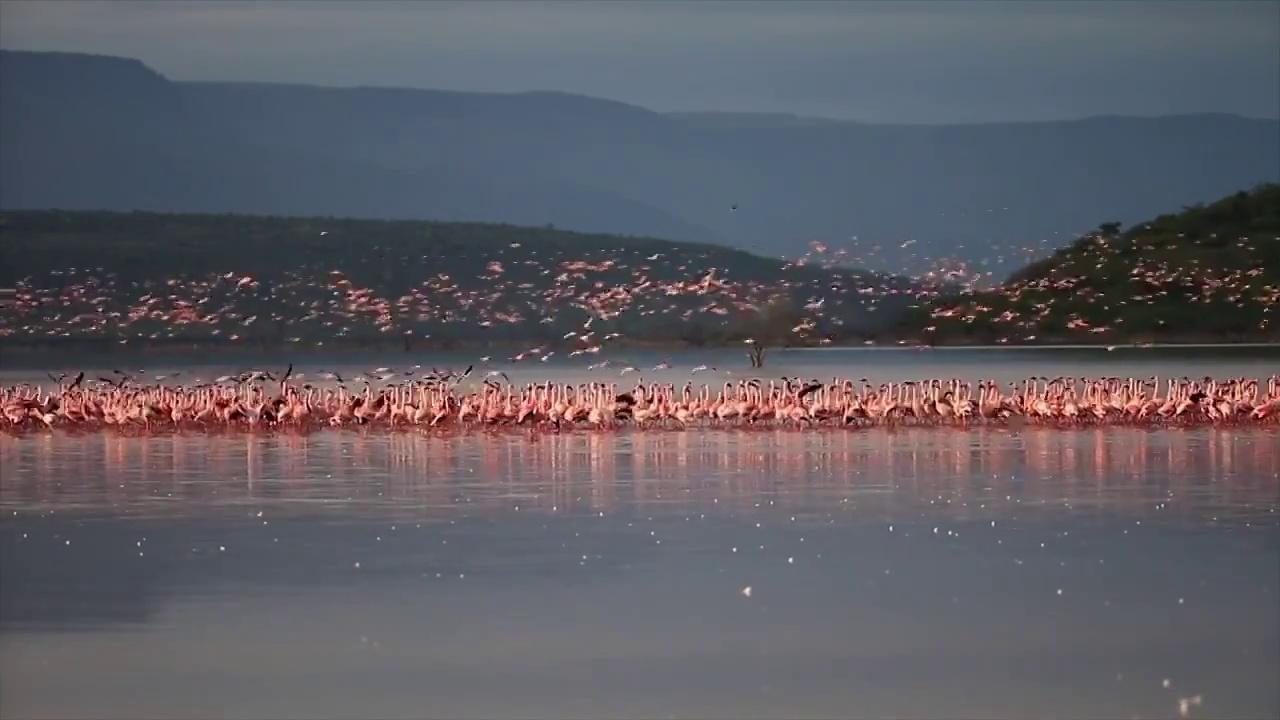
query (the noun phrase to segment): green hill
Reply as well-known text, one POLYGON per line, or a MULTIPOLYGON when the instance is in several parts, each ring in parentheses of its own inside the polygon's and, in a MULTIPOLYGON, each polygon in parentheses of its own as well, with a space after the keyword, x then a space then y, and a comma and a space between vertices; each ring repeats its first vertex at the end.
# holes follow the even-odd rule
POLYGON ((19 288, 19 307, 0 312, 0 334, 8 344, 88 341, 326 343, 387 341, 430 346, 520 342, 587 348, 614 332, 634 341, 701 343, 727 342, 775 331, 773 341, 814 342, 822 335, 839 338, 875 333, 912 302, 908 281, 859 271, 792 264, 714 245, 487 224, 101 212, 23 211, 0 213, 0 285, 19 288), (790 334, 807 305, 822 308, 813 328, 790 334), (580 341, 588 317, 593 335, 580 341))
POLYGON ((941 344, 971 342, 1024 344, 1038 342, 1132 342, 1194 340, 1280 340, 1280 184, 1265 184, 1207 205, 1198 205, 1121 230, 1118 223, 1106 223, 1053 255, 1021 269, 997 290, 955 294, 911 310, 899 327, 898 335, 924 342, 941 344))

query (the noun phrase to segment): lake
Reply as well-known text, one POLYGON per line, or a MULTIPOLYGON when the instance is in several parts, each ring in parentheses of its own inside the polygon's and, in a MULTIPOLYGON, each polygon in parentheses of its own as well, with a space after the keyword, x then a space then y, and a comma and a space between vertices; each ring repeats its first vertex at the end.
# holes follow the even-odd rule
POLYGON ((50 381, 46 373, 74 373, 83 370, 89 380, 118 368, 137 375, 145 381, 178 371, 183 374, 168 381, 211 380, 221 375, 259 369, 281 373, 291 362, 307 381, 318 381, 320 371, 334 371, 349 377, 381 367, 404 369, 413 365, 461 370, 473 364, 478 372, 499 370, 518 383, 548 380, 596 380, 682 382, 689 380, 705 382, 752 377, 801 376, 863 378, 875 383, 934 377, 988 378, 1005 381, 1025 379, 1029 375, 1149 376, 1262 375, 1280 372, 1280 345, 1244 345, 1120 346, 1110 350, 1103 346, 946 348, 872 346, 770 350, 763 370, 752 370, 747 363, 747 347, 660 351, 641 349, 566 357, 562 350, 543 363, 535 353, 519 363, 509 359, 521 351, 512 348, 465 352, 379 353, 262 352, 246 349, 230 353, 122 351, 108 355, 83 357, 74 353, 37 351, 0 353, 0 384, 50 381), (633 365, 639 372, 620 377, 621 369, 633 365), (671 369, 654 370, 663 360, 672 363, 671 369), (689 371, 700 365, 709 368, 692 377, 689 371), (606 360, 608 368, 588 369, 606 360))
MULTIPOLYGON (((434 436, 351 431, 310 434, 121 436, 112 433, 0 435, 0 718, 496 718, 864 718, 1247 718, 1280 717, 1280 433, 1275 429, 1029 429, 643 432, 434 436)), ((845 376, 881 381, 943 377, 1021 379, 1027 375, 1260 376, 1280 370, 1276 348, 800 351, 774 353, 762 375, 845 376)), ((740 350, 672 356, 673 370, 650 371, 664 356, 636 353, 615 362, 643 366, 645 378, 682 383, 695 364, 710 364, 726 377, 751 375, 740 350)), ((348 371, 408 364, 466 366, 474 357, 295 357, 299 372, 348 371)), ((200 358, 112 358, 87 364, 211 376, 232 366, 200 358)), ((599 376, 557 358, 545 364, 494 363, 515 378, 599 376)), ((0 383, 41 380, 44 369, 5 361, 0 383)), ((233 370, 287 364, 285 357, 238 358, 233 370)), ((77 370, 64 359, 48 368, 77 370)))

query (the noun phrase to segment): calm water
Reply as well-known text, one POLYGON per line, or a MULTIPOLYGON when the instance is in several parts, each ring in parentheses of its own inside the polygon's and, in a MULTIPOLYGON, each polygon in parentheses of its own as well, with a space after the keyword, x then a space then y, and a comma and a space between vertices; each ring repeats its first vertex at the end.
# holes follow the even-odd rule
POLYGON ((865 378, 874 383, 938 377, 1011 381, 1033 376, 1190 377, 1244 375, 1257 377, 1280 372, 1280 345, 1242 345, 1139 348, 1120 347, 1110 352, 1102 347, 1046 348, 951 348, 927 349, 886 347, 774 350, 767 355, 767 368, 756 371, 749 368, 745 348, 664 353, 651 351, 590 354, 568 359, 561 350, 547 362, 539 362, 535 354, 516 364, 508 359, 517 352, 512 349, 462 353, 296 354, 242 352, 233 354, 124 353, 82 359, 64 354, 11 353, 0 356, 0 383, 49 382, 46 372, 74 374, 84 369, 89 380, 121 368, 150 383, 156 375, 182 374, 165 382, 209 381, 221 375, 255 369, 282 372, 291 362, 304 381, 326 384, 319 379, 321 371, 335 371, 348 378, 383 367, 400 371, 413 365, 460 370, 474 364, 476 383, 489 371, 503 371, 516 383, 550 380, 635 382, 637 378, 661 382, 719 382, 738 378, 791 376, 865 378), (589 371, 590 365, 608 360, 608 367, 589 371), (662 361, 670 361, 672 369, 654 370, 662 361), (639 372, 621 375, 622 368, 633 365, 639 372), (693 376, 690 371, 699 365, 710 368, 693 376))
MULTIPOLYGON (((62 433, 0 438, 0 717, 414 717, 841 717, 1174 718, 1183 698, 1190 718, 1255 718, 1280 716, 1280 434, 1273 430, 1031 430, 644 433, 437 437, 340 432, 310 435, 133 438, 62 433)), ((778 353, 769 369, 780 374, 852 374, 900 379, 934 376, 1019 378, 1029 374, 1260 375, 1280 367, 1267 351, 1227 356, 1183 350, 1181 355, 1087 351, 778 353)), ((401 357, 316 362, 325 369, 396 364, 401 357)), ((680 368, 732 356, 673 357, 680 368)), ((526 372, 582 374, 553 362, 526 372)), ((11 366, 0 374, 40 376, 11 366)))

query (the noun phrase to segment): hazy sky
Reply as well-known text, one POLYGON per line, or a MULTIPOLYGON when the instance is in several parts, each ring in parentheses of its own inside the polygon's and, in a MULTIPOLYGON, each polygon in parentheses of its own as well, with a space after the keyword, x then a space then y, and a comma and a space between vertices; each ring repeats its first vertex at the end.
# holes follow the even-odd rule
POLYGON ((1181 2, 1068 1, 944 2, 661 2, 485 2, 286 2, 148 0, 140 2, 3 0, 0 4, 0 46, 9 49, 69 50, 136 57, 171 79, 296 82, 332 85, 377 85, 499 91, 554 89, 616 99, 659 110, 712 110, 781 112, 882 121, 941 122, 1219 111, 1266 117, 1280 117, 1280 0, 1181 2))

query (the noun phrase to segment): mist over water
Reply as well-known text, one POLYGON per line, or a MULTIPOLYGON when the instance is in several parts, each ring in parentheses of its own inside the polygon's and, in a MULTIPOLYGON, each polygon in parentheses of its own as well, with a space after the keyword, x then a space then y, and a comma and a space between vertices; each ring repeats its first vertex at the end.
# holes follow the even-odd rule
MULTIPOLYGON (((997 428, 965 429, 725 431, 433 435, 360 431, 129 437, 113 433, 0 435, 0 717, 74 717, 595 717, 774 718, 778 717, 1081 718, 1156 717, 1254 718, 1280 715, 1280 432, 1264 428, 1199 428, 1192 430, 997 428)), ((866 376, 873 381, 940 377, 1020 379, 1028 375, 1262 375, 1279 367, 1274 351, 1095 351, 777 352, 763 375, 866 376)), ((745 371, 741 352, 673 357, 672 382, 683 382, 695 363, 745 371)), ((517 370, 527 377, 595 378, 597 371, 552 363, 517 370)), ((404 359, 319 358, 315 368, 365 370, 404 359)), ((39 379, 40 371, 8 365, 0 376, 39 379)), ((474 358, 412 359, 460 368, 474 358)), ((618 359, 649 367, 666 357, 637 355, 618 359)))

